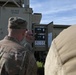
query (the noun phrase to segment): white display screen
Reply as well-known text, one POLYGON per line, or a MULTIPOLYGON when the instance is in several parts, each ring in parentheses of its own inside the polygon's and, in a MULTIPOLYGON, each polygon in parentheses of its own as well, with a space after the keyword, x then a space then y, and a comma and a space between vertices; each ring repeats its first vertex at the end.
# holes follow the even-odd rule
POLYGON ((37 46, 41 46, 39 45, 44 46, 45 45, 45 41, 35 41, 35 45, 37 46))

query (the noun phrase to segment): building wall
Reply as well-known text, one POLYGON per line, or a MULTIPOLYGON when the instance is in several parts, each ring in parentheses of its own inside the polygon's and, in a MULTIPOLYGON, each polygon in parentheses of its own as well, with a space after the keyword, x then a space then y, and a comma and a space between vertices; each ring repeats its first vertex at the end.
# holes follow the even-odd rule
POLYGON ((53 25, 53 39, 57 36, 58 36, 60 32, 69 27, 71 25, 53 25))

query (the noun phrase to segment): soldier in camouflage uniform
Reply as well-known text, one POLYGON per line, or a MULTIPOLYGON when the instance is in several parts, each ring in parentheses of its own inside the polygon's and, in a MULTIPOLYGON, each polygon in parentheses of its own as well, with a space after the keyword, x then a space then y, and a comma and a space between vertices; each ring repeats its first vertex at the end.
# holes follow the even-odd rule
POLYGON ((10 19, 9 17, 8 26, 8 34, 4 39, 0 41, 0 75, 37 75, 37 67, 35 59, 32 53, 28 50, 26 49, 28 48, 24 48, 20 43, 22 39, 23 41, 24 36, 26 31, 27 23, 26 21, 19 17, 11 17, 10 19))
POLYGON ((27 30, 25 33, 25 38, 23 42, 22 41, 22 45, 25 45, 23 46, 29 48, 27 49, 34 53, 34 51, 32 47, 32 43, 34 42, 34 38, 33 34, 31 30, 27 30))

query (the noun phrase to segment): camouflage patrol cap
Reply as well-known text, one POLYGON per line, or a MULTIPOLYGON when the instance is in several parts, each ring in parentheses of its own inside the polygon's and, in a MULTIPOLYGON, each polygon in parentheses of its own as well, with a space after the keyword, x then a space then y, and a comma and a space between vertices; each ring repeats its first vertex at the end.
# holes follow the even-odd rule
POLYGON ((26 29, 27 25, 27 24, 26 20, 25 20, 20 17, 10 17, 8 21, 8 28, 15 29, 26 29))

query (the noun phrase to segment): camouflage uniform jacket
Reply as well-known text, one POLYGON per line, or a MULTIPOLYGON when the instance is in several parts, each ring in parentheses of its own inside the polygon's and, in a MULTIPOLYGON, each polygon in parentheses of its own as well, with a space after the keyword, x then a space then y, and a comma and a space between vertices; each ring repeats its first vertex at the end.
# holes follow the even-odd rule
POLYGON ((32 44, 27 41, 25 41, 24 45, 25 49, 27 46, 27 49, 34 53, 34 51, 32 47, 32 44))
MULTIPOLYGON (((15 39, 11 37, 6 36, 3 40, 0 41, 0 62, 1 60, 0 65, 0 71, 1 69, 1 63, 4 63, 1 61, 4 61, 5 59, 5 61, 2 68, 2 75, 19 75, 22 68, 22 65, 24 58, 25 53, 27 55, 26 58, 27 56, 26 63, 25 67, 23 67, 24 73, 24 74, 20 74, 22 75, 36 75, 37 71, 37 67, 35 59, 32 53, 30 52, 28 52, 28 50, 19 44, 19 42, 15 39)), ((25 62, 24 63, 25 65, 25 62)))
POLYGON ((76 75, 76 25, 72 25, 74 26, 70 26, 69 28, 65 29, 54 39, 50 48, 48 54, 46 58, 45 65, 45 75, 76 75))

